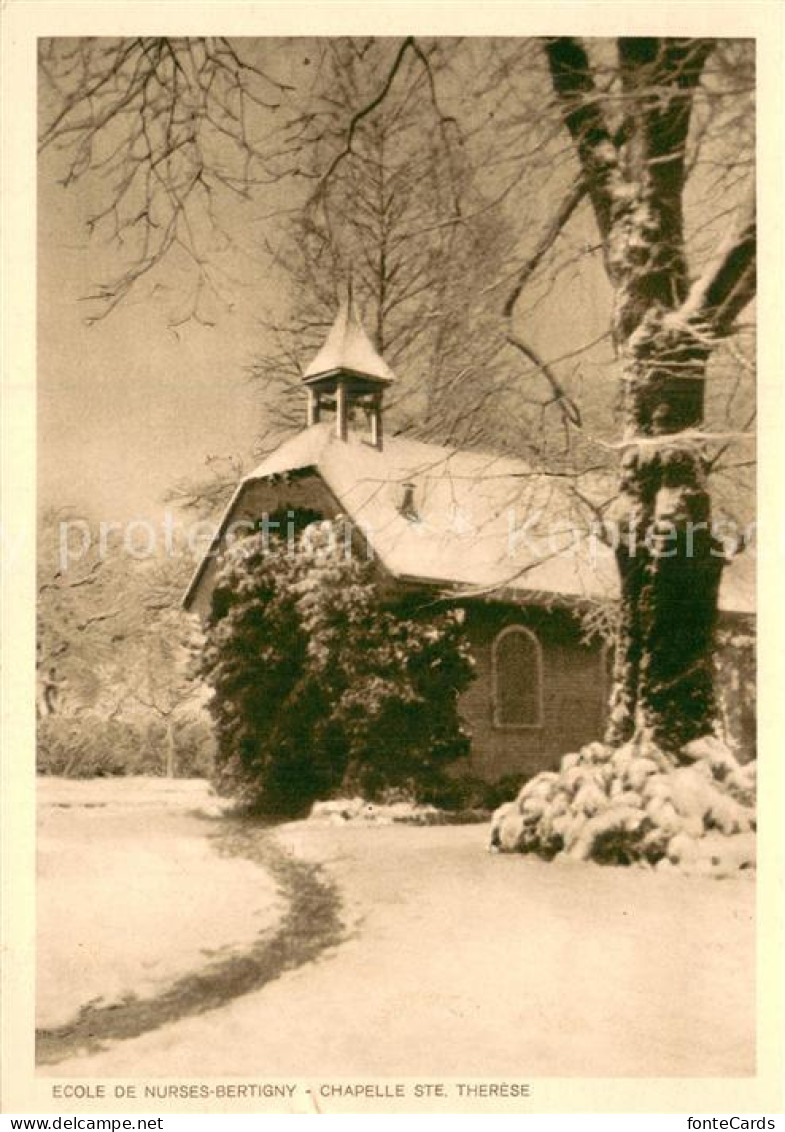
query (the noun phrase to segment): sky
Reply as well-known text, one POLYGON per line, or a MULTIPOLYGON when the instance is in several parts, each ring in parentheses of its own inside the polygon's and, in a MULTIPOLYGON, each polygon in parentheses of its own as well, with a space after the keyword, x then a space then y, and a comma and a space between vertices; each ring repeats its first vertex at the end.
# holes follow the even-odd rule
POLYGON ((265 279, 239 293, 235 310, 224 312, 215 328, 193 323, 176 333, 168 328, 168 309, 164 302, 129 300, 104 321, 86 325, 84 297, 102 277, 111 259, 106 250, 89 241, 83 227, 84 201, 74 192, 56 184, 44 159, 39 169, 38 364, 39 497, 41 504, 84 508, 97 518, 116 519, 155 517, 164 511, 163 497, 177 479, 203 474, 206 455, 245 455, 261 425, 263 408, 259 395, 250 388, 243 369, 251 358, 258 333, 255 308, 265 294, 265 279))

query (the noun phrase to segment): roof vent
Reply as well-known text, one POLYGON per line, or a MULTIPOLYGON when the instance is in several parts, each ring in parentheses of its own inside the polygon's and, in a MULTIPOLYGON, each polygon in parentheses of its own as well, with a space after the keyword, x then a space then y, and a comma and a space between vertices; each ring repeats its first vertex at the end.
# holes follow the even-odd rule
POLYGON ((417 522, 421 519, 416 509, 414 496, 415 490, 415 485, 410 482, 406 482, 399 485, 398 511, 403 517, 412 522, 417 522))

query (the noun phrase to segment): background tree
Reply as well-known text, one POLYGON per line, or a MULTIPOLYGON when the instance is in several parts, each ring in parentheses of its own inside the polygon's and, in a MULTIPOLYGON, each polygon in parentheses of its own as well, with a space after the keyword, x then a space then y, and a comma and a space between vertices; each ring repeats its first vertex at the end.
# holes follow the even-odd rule
MULTIPOLYGON (((158 612, 146 623, 123 658, 121 672, 112 675, 110 683, 124 717, 144 720, 149 731, 163 740, 164 757, 161 761, 161 770, 170 778, 188 769, 189 759, 187 749, 194 738, 212 754, 212 745, 204 734, 208 720, 205 709, 207 690, 193 679, 193 649, 201 646, 201 634, 195 631, 171 599, 166 609, 158 612), (181 764, 181 751, 186 755, 181 764)), ((202 757, 200 768, 203 774, 209 772, 209 757, 202 757)))
POLYGON ((101 687, 100 672, 116 652, 118 643, 125 638, 134 615, 134 597, 124 576, 124 565, 113 555, 108 558, 101 554, 93 539, 94 529, 86 520, 77 518, 72 509, 46 509, 40 518, 38 535, 37 646, 37 713, 39 717, 89 710, 99 701, 101 687))
POLYGON ((368 113, 354 119, 348 145, 344 125, 360 107, 372 103, 391 50, 387 41, 345 38, 322 41, 319 88, 311 93, 316 135, 305 153, 316 186, 302 209, 281 219, 274 256, 288 290, 290 317, 267 320, 261 340, 275 346, 254 363, 253 373, 267 391, 282 390, 277 413, 282 425, 299 429, 302 422, 301 374, 323 341, 350 280, 368 332, 399 379, 387 409, 393 425, 426 438, 468 444, 498 432, 497 387, 501 387, 506 365, 501 313, 493 289, 508 260, 513 220, 480 194, 457 121, 446 114, 435 95, 432 65, 442 72, 447 60, 428 62, 413 54, 402 57, 386 96, 368 113))
POLYGON ((102 545, 97 525, 75 517, 71 511, 45 512, 39 531, 39 582, 37 612, 37 713, 39 721, 39 767, 47 773, 206 773, 212 754, 212 740, 204 707, 204 688, 194 681, 189 671, 195 629, 177 606, 190 570, 190 560, 178 546, 172 556, 133 557, 116 533, 102 545))

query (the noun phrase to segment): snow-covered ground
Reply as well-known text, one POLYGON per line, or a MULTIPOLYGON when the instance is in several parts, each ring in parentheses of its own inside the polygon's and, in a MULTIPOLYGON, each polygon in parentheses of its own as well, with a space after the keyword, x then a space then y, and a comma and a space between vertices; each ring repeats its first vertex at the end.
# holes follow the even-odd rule
POLYGON ((219 856, 210 843, 211 825, 193 814, 215 812, 204 781, 146 778, 71 780, 43 778, 38 779, 37 988, 37 1025, 45 1029, 66 1024, 88 1003, 110 1004, 131 996, 152 997, 178 977, 246 946, 261 930, 278 922, 283 906, 273 879, 250 861, 219 856))
MULTIPOLYGON (((208 1012, 182 1017, 84 1056, 71 1056, 43 1070, 56 1076, 355 1076, 427 1075, 483 1077, 594 1076, 746 1076, 754 1073, 754 884, 747 878, 719 880, 582 864, 547 864, 527 857, 490 855, 486 850, 487 826, 414 827, 300 822, 254 833, 254 838, 294 861, 322 862, 340 897, 346 932, 341 944, 208 1012)), ((212 825, 185 818, 182 807, 153 805, 145 818, 119 800, 135 786, 114 781, 105 786, 115 800, 105 810, 48 812, 44 790, 42 914, 46 917, 41 959, 73 972, 79 964, 72 942, 81 936, 96 954, 93 981, 78 973, 82 996, 103 989, 118 963, 126 986, 150 985, 145 972, 182 968, 222 939, 235 943, 260 923, 248 905, 249 884, 258 886, 257 914, 270 906, 263 870, 244 859, 214 860, 208 845, 186 847, 208 834, 212 825), (162 932, 158 925, 177 890, 189 894, 187 920, 162 932), (69 930, 57 932, 60 882, 71 890, 69 930), (148 885, 136 886, 143 862, 148 885), (97 881, 111 861, 111 880, 97 881), (136 891, 129 905, 122 892, 136 891)), ((75 798, 94 784, 72 784, 75 798)))

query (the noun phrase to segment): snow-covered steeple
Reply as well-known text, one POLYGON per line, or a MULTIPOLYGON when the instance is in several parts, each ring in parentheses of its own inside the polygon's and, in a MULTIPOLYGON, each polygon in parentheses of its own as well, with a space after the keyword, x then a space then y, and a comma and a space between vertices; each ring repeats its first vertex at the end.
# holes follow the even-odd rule
POLYGON ((353 407, 358 407, 364 411, 370 422, 370 442, 381 449, 382 443, 382 410, 384 389, 395 380, 394 375, 375 348, 361 323, 355 306, 350 282, 347 289, 347 297, 341 304, 338 314, 324 344, 302 376, 308 392, 308 425, 319 422, 323 410, 334 410, 336 415, 336 435, 343 440, 347 440, 353 407))

